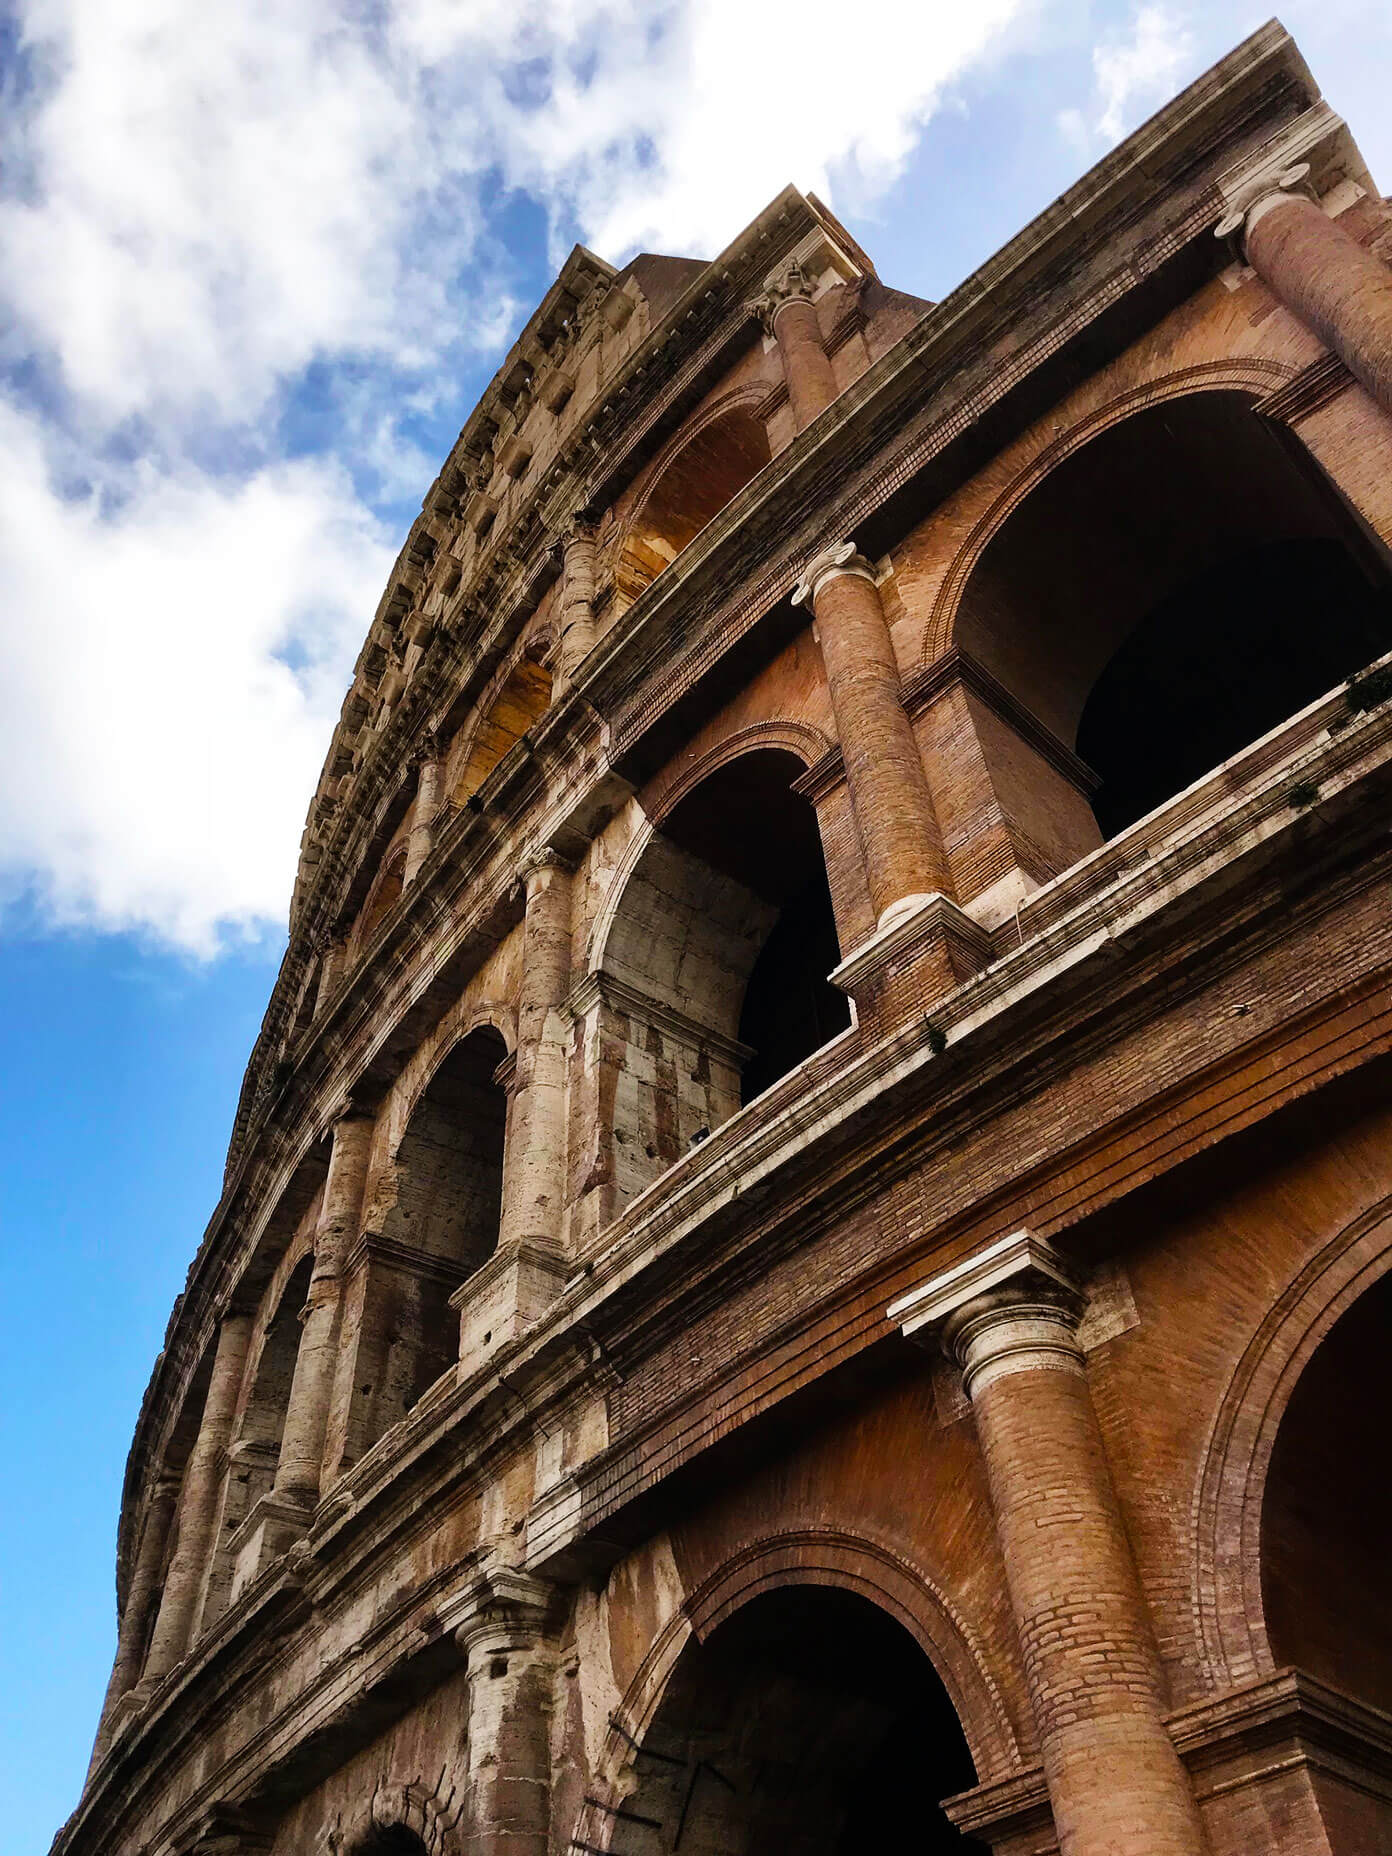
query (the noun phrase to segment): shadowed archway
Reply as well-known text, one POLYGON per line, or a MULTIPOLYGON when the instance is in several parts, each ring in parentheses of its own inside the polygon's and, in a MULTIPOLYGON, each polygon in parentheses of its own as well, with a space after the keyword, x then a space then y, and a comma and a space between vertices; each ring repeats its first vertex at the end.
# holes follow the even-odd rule
POLYGON ((638 1856, 860 1856, 869 1851, 911 1850, 931 1856, 982 1850, 954 1828, 937 1801, 974 1785, 975 1771, 960 1724, 933 1666, 902 1625, 860 1594, 829 1586, 794 1585, 763 1592, 682 1652, 633 1764, 637 1783, 611 1847, 638 1856))

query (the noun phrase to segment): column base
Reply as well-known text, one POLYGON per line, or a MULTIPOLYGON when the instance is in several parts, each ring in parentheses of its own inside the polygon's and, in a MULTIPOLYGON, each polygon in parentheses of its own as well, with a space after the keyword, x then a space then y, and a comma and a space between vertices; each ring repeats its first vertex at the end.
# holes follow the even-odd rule
POLYGON ((874 934, 835 968, 829 979, 854 999, 860 1023, 884 1032, 925 1011, 983 968, 990 959, 990 934, 946 896, 936 893, 903 899, 886 910, 874 934))
POLYGON ((544 1313, 559 1292, 570 1270, 560 1252, 550 1243, 525 1238, 499 1249, 448 1298, 460 1316, 459 1380, 461 1384, 479 1371, 502 1345, 518 1336, 544 1313))
POLYGON ((284 1556, 289 1547, 308 1533, 314 1513, 308 1504, 277 1495, 272 1491, 257 1499, 227 1544, 232 1566, 228 1603, 233 1605, 244 1590, 272 1563, 284 1556))

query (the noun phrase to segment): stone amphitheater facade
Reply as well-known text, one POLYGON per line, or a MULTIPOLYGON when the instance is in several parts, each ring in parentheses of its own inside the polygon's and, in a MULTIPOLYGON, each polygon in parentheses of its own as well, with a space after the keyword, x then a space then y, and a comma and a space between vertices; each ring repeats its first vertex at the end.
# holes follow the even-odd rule
POLYGON ((1392 1223, 1392 702, 1392 218, 1289 38, 1272 24, 1237 48, 938 305, 900 295, 817 198, 785 191, 713 262, 572 252, 463 431, 408 538, 371 627, 309 812, 285 958, 246 1078, 220 1201, 178 1303, 138 1421, 120 1518, 118 1651, 84 1796, 54 1845, 61 1856, 628 1856, 988 1850, 1007 1856, 1364 1856, 1392 1849, 1392 1604, 1386 1572, 1392 1223))

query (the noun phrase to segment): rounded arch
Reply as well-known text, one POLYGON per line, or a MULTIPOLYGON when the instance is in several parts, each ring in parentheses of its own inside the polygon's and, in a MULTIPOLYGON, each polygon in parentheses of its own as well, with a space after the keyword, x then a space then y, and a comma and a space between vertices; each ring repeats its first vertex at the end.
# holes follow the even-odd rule
POLYGON ((1270 1466, 1281 1425, 1306 1368, 1340 1319, 1392 1270, 1392 1200, 1389 1196, 1332 1237, 1286 1287, 1252 1337, 1230 1377, 1204 1448, 1194 1502, 1195 1559, 1194 1608, 1207 1681, 1215 1692, 1272 1673, 1277 1665, 1268 1633, 1262 1579, 1262 1519, 1270 1466))
POLYGON ((816 726, 789 719, 770 719, 738 728, 704 753, 671 771, 650 790, 644 809, 653 824, 659 827, 687 795, 725 764, 758 749, 783 750, 799 759, 807 770, 831 750, 831 740, 816 726))
POLYGON ((613 549, 615 591, 624 605, 632 602, 773 457, 766 426, 757 409, 768 396, 768 384, 763 382, 734 389, 715 401, 671 439, 640 478, 632 509, 620 529, 613 549))
POLYGON ((1141 384, 1084 413, 1024 462, 977 520, 958 549, 939 590, 925 626, 920 656, 924 666, 933 663, 953 646, 963 593, 986 548, 1024 501, 1055 469, 1105 431, 1151 406, 1199 392, 1222 391, 1241 393, 1254 402, 1288 383, 1297 371, 1292 364, 1269 359, 1236 357, 1193 365, 1141 384))
POLYGON ((454 1007, 442 1018, 431 1041, 433 1047, 429 1063, 415 1080, 401 1104, 403 1133, 421 1099, 426 1093, 440 1068, 460 1044, 472 1034, 480 1030, 494 1032, 503 1045, 504 1055, 515 1051, 517 1031, 515 1007, 502 1001, 471 1002, 464 1000, 454 1007))
POLYGON ((370 1271, 363 1292, 367 1312, 358 1338, 344 1452, 355 1462, 418 1404, 426 1392, 456 1365, 459 1355, 459 1316, 451 1298, 493 1255, 499 1242, 508 1099, 495 1074, 509 1052, 491 1012, 480 1009, 470 1027, 439 1050, 428 1075, 416 1091, 368 1211, 363 1239, 370 1271))
POLYGON ((954 606, 952 641, 998 695, 977 708, 977 733, 995 801, 1009 816, 1018 847, 1037 872, 1055 873, 1147 816, 1386 653, 1392 642, 1392 563, 1385 548, 1291 434, 1253 410, 1251 391, 1211 371, 1165 383, 1190 390, 1132 394, 1071 435, 1065 455, 1017 496, 974 559, 954 606))
POLYGON ((403 841, 388 855, 364 902, 353 936, 354 954, 359 956, 367 947, 377 929, 399 900, 404 890, 407 846, 403 841))
POLYGON ((552 675, 543 655, 544 638, 535 633, 499 676, 480 705, 472 726, 465 725, 458 755, 453 757, 448 779, 448 798, 454 806, 464 806, 521 738, 543 717, 551 705, 552 675))
POLYGON ((958 1720, 979 1782, 998 1779, 1019 1768, 1023 1753, 983 1652, 944 1595, 920 1569, 879 1542, 849 1531, 826 1528, 799 1528, 776 1531, 748 1542, 697 1588, 655 1638, 613 1714, 586 1804, 572 1834, 577 1841, 601 1848, 615 1804, 631 1798, 642 1747, 656 1727, 690 1648, 707 1645, 722 1628, 767 1595, 819 1589, 860 1599, 900 1628, 922 1653, 958 1720))
POLYGON ((406 1785, 381 1786, 345 1821, 341 1821, 325 1839, 332 1856, 399 1856, 406 1856, 411 1849, 410 1837, 430 1856, 463 1856, 454 1816, 431 1789, 416 1781, 406 1785), (391 1840, 395 1833, 402 1833, 394 1844, 391 1840))
POLYGON ((591 934, 589 970, 601 1001, 612 1000, 624 1045, 611 1096, 613 1123, 601 1136, 612 1145, 612 1179, 624 1200, 645 1189, 680 1153, 808 1059, 851 1024, 849 1002, 828 978, 842 957, 817 815, 795 784, 822 744, 819 734, 798 727, 768 732, 756 727, 733 737, 681 772, 655 803, 658 819, 642 818, 609 888, 591 934), (650 1056, 661 1049, 664 1066, 654 1075, 650 1056))

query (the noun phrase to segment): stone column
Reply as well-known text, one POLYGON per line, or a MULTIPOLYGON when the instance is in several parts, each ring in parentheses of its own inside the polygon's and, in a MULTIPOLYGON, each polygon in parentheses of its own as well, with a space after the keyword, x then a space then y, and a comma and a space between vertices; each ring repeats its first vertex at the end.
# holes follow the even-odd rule
POLYGON ((1165 1724, 1166 1696, 1158 1652, 1115 1494, 1076 1331, 1085 1300, 1062 1260, 1045 1244, 1021 1231, 934 1279, 889 1310, 909 1337, 941 1343, 960 1366, 977 1427, 1062 1856, 1199 1856, 1206 1846, 1191 1788, 1165 1724))
POLYGON ((560 601, 560 638, 557 662, 556 694, 560 695, 570 686, 578 668, 594 645, 594 570, 596 531, 594 525, 581 521, 572 526, 562 542, 563 577, 560 601))
POLYGON ((346 956, 346 941, 341 938, 329 939, 325 946, 319 978, 315 1009, 316 1018, 322 1013, 328 1001, 334 994, 342 978, 346 956))
POLYGON ((314 1263, 282 1435, 273 1492, 276 1502, 309 1511, 318 1503, 328 1414, 334 1379, 345 1260, 358 1232, 373 1126, 372 1118, 348 1113, 334 1123, 332 1150, 314 1244, 314 1263))
POLYGON ((437 753, 430 753, 418 763, 416 796, 414 801, 403 876, 403 886, 409 886, 415 879, 431 850, 433 839, 433 822, 439 805, 443 766, 437 753))
POLYGON ((179 1500, 176 1544, 165 1578, 162 1598, 145 1662, 143 1681, 152 1685, 170 1671, 187 1652, 192 1615, 200 1593, 215 1520, 223 1468, 253 1325, 251 1315, 238 1312, 225 1314, 220 1322, 213 1364, 198 1434, 187 1461, 179 1500))
POLYGON ((826 549, 809 564, 793 595, 794 604, 811 604, 866 869, 871 898, 879 921, 908 912, 908 905, 934 894, 952 894, 939 830, 916 738, 902 702, 898 666, 872 568, 849 540, 826 549))
POLYGON ((801 432, 837 397, 839 392, 830 358, 826 353, 813 296, 814 283, 795 262, 777 283, 772 284, 754 306, 767 329, 777 343, 796 429, 801 432))
POLYGON ((501 1568, 485 1574, 471 1593, 471 1614, 456 1632, 456 1640, 466 1654, 469 1684, 468 1777, 472 1856, 548 1856, 551 1793, 550 1726, 556 1658, 545 1629, 551 1587, 523 1572, 501 1568))
POLYGON ((1301 163, 1223 219, 1217 231, 1222 238, 1240 237, 1247 260, 1283 304, 1325 343, 1384 409, 1392 413, 1392 270, 1300 189, 1307 181, 1308 166, 1301 163))
POLYGON ((141 1660, 162 1570, 179 1486, 176 1478, 164 1474, 158 1478, 148 1506, 136 1556, 119 1621, 117 1652, 104 1701, 91 1766, 98 1762, 110 1737, 112 1716, 117 1703, 135 1685, 141 1674, 141 1660))
POLYGON ((561 1239, 566 1161, 566 1074, 569 1022, 562 1013, 571 985, 571 877, 569 864, 549 848, 532 859, 523 871, 526 894, 513 1109, 500 1229, 500 1246, 529 1240, 558 1248, 561 1239))

